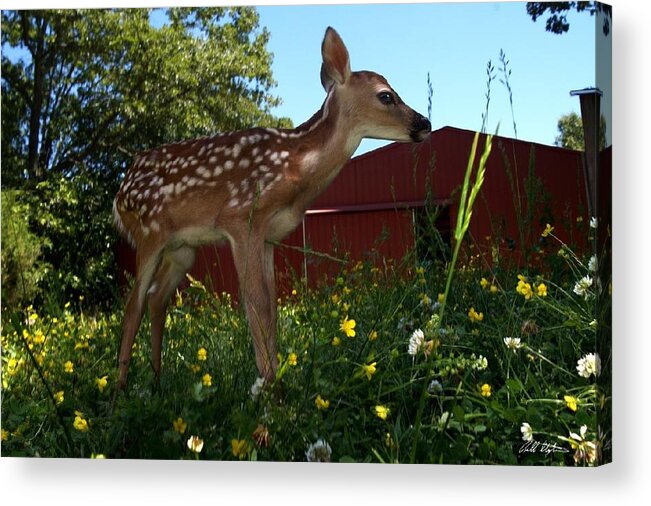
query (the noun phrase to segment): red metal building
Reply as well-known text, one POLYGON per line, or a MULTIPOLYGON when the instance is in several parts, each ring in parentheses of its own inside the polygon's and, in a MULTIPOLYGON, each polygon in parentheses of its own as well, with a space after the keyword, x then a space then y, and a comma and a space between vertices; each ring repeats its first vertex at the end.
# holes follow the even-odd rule
MULTIPOLYGON (((436 225, 444 238, 456 222, 460 189, 475 132, 445 126, 432 133, 426 141, 418 145, 394 143, 352 159, 307 212, 303 223, 282 242, 286 247, 276 247, 277 278, 280 292, 290 289, 293 277, 306 278, 312 286, 325 276, 335 274, 341 267, 340 263, 317 255, 305 254, 300 250, 307 249, 354 262, 365 259, 369 251, 376 251, 376 258, 393 258, 398 261, 415 246, 415 230, 423 216, 427 195, 430 190, 430 202, 442 207, 436 225)), ((585 243, 579 229, 587 227, 587 207, 581 152, 495 136, 483 187, 475 205, 470 228, 471 241, 481 250, 494 252, 496 245, 501 255, 517 262, 522 262, 522 250, 537 241, 546 223, 554 225, 554 232, 559 238, 580 248, 585 243)), ((237 296, 237 280, 229 246, 202 247, 191 275, 197 279, 207 280, 217 292, 225 291, 237 296)), ((134 255, 125 244, 118 247, 118 263, 122 271, 134 271, 134 255)), ((610 181, 610 148, 601 155, 602 174, 610 181)), ((482 135, 479 146, 480 153, 484 143, 482 135)))

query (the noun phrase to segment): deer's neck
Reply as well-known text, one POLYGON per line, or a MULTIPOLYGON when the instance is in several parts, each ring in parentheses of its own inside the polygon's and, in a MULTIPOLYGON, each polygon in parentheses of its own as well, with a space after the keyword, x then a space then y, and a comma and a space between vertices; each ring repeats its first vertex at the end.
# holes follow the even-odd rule
POLYGON ((361 142, 363 136, 356 130, 354 120, 341 104, 336 92, 331 90, 319 111, 313 115, 310 119, 296 128, 290 135, 295 141, 294 152, 297 168, 296 183, 306 191, 305 198, 308 203, 321 193, 331 182, 354 153, 361 142))

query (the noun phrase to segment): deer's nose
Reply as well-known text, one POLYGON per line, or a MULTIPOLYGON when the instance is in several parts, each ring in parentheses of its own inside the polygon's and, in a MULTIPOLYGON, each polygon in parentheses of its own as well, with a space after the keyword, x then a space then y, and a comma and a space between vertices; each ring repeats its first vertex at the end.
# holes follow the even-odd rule
POLYGON ((419 114, 417 114, 412 123, 411 134, 411 138, 416 142, 420 142, 424 140, 427 135, 431 130, 431 124, 429 120, 425 117, 419 114))

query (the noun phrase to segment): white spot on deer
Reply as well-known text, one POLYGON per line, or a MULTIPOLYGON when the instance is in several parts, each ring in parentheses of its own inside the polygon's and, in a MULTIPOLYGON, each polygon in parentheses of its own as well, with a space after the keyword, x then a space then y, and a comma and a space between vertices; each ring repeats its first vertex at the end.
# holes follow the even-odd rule
POLYGON ((185 186, 183 183, 179 182, 177 184, 176 182, 175 193, 177 195, 179 195, 185 191, 185 186))
POLYGON ((187 160, 185 161, 184 161, 181 167, 182 169, 186 169, 189 165, 189 161, 187 160))
POLYGON ((157 288, 157 284, 155 281, 147 291, 147 295, 153 295, 155 292, 157 288))
POLYGON ((227 160, 224 165, 224 169, 227 170, 231 170, 234 166, 234 162, 231 160, 227 160))
POLYGON ((239 199, 235 198, 232 198, 228 203, 228 207, 234 207, 238 205, 239 203, 239 199))
POLYGON ((318 165, 319 155, 318 151, 308 151, 303 157, 301 161, 301 166, 303 170, 311 170, 318 165))
POLYGON ((166 196, 173 194, 174 190, 174 184, 172 183, 169 184, 161 187, 161 192, 166 196))
POLYGON ((198 157, 200 157, 204 154, 206 150, 206 146, 204 144, 199 150, 197 154, 198 157))
POLYGON ((212 155, 211 157, 210 155, 209 162, 211 164, 215 164, 218 160, 218 158, 216 156, 212 155))
POLYGON ((258 155, 260 151, 260 149, 258 147, 254 147, 252 151, 252 156, 254 156, 254 157, 258 155))
POLYGON ((258 167, 261 172, 265 173, 269 172, 270 168, 268 166, 264 165, 261 165, 258 167))
POLYGON ((254 160, 255 165, 256 164, 260 164, 263 160, 264 159, 262 155, 259 155, 261 156, 257 156, 254 160))
POLYGON ((213 171, 213 177, 217 177, 221 174, 223 170, 221 166, 217 166, 213 171))
POLYGON ((205 178, 210 176, 210 172, 212 172, 204 166, 202 165, 201 165, 197 168, 196 172, 198 176, 203 177, 205 178))
POLYGON ((275 135, 279 135, 280 132, 277 129, 273 128, 266 128, 266 131, 271 134, 275 135))
POLYGON ((250 160, 247 158, 242 158, 239 163, 239 167, 244 169, 248 168, 250 164, 250 160))
POLYGON ((233 158, 237 158, 239 156, 241 149, 241 148, 240 144, 236 144, 233 146, 233 150, 232 154, 233 158))
POLYGON ((150 225, 151 229, 155 232, 159 232, 160 231, 160 227, 159 223, 155 220, 150 221, 150 225))
POLYGON ((231 156, 231 152, 232 152, 231 148, 227 148, 224 150, 224 154, 226 157, 230 157, 231 156))

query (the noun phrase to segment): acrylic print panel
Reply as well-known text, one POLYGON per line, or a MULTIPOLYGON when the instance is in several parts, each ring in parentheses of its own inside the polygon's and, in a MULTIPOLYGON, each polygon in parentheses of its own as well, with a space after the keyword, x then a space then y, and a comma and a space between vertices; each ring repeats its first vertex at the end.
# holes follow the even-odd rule
POLYGON ((554 13, 542 3, 472 3, 309 5, 171 9, 3 11, 3 172, 2 455, 19 457, 324 462, 597 466, 611 461, 611 66, 612 12, 606 3, 554 13), (218 229, 224 231, 225 244, 213 244, 218 229))

